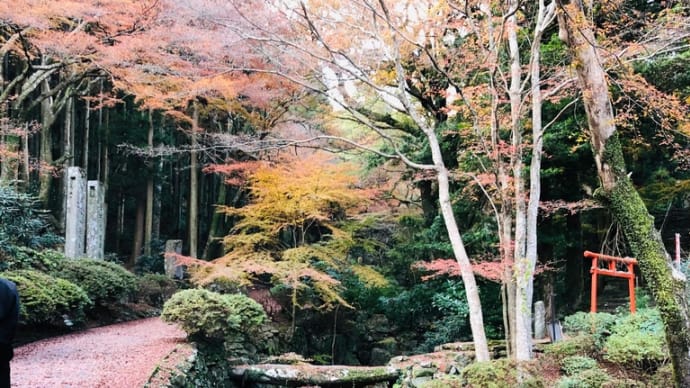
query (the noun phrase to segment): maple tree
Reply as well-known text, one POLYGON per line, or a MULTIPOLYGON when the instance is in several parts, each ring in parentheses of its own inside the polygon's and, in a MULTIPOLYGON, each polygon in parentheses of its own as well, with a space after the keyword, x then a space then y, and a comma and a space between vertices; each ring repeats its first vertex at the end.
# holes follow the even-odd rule
MULTIPOLYGON (((197 214, 200 164, 226 152, 216 137, 204 136, 204 127, 210 124, 223 130, 222 121, 243 121, 262 132, 270 130, 287 110, 287 101, 294 101, 293 87, 265 74, 229 74, 224 66, 236 55, 242 57, 247 52, 219 28, 214 28, 206 11, 211 4, 203 1, 181 2, 152 0, 143 2, 123 1, 72 1, 34 5, 27 1, 26 12, 14 13, 14 5, 3 4, 0 8, 2 56, 18 61, 2 61, 13 66, 2 72, 0 101, 11 103, 13 115, 19 116, 41 105, 39 142, 41 167, 39 196, 48 207, 52 184, 59 172, 56 168, 81 164, 88 172, 90 111, 97 108, 99 125, 97 132, 99 154, 98 179, 106 181, 110 170, 108 152, 108 131, 101 110, 133 99, 135 108, 149 112, 150 118, 161 112, 180 124, 180 129, 188 134, 188 145, 178 148, 190 157, 190 198, 188 230, 190 248, 196 256, 199 236, 197 214), (62 117, 62 152, 56 160, 52 149, 57 121, 62 117), (82 108, 85 112, 85 128, 75 128, 75 117, 82 108), (75 159, 81 151, 83 162, 75 159), (75 148, 82 143, 83 151, 75 148)), ((137 256, 142 244, 148 253, 153 233, 154 186, 154 169, 148 178, 146 194, 137 196, 137 212, 142 214, 135 228, 135 241, 133 257, 137 256)), ((143 159, 156 158, 169 150, 156 151, 153 142, 158 125, 151 119, 146 151, 133 151, 143 159)), ((15 154, 19 146, 19 140, 13 142, 11 155, 15 154)), ((215 4, 217 12, 233 7, 215 4)))
MULTIPOLYGON (((231 184, 247 184, 251 192, 249 203, 239 208, 219 206, 219 211, 237 220, 229 234, 225 237, 224 242, 227 253, 222 257, 211 262, 185 259, 181 262, 194 266, 193 278, 200 284, 211 284, 215 282, 229 282, 243 287, 270 279, 270 283, 287 287, 291 296, 294 323, 295 310, 317 304, 319 308, 329 309, 337 305, 350 306, 340 295, 341 289, 340 283, 327 269, 342 271, 349 264, 347 254, 354 240, 350 233, 338 225, 359 212, 373 193, 356 187, 357 179, 352 166, 321 154, 316 153, 299 159, 283 160, 279 163, 260 162, 240 163, 216 167, 215 171, 227 174, 231 184)), ((382 280, 360 265, 355 272, 363 278, 378 282, 382 280)))

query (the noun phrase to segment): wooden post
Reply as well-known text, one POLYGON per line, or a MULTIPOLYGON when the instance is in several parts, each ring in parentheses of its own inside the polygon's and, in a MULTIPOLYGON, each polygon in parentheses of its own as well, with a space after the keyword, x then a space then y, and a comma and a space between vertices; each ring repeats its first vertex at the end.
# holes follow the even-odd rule
POLYGON ((598 257, 595 256, 592 260, 592 267, 589 271, 592 275, 592 294, 590 297, 590 301, 589 312, 593 313, 597 313, 597 281, 599 277, 597 272, 594 268, 599 268, 598 257))
POLYGON ((628 263, 627 267, 628 269, 628 273, 632 275, 628 279, 628 284, 630 300, 630 310, 633 315, 636 311, 636 303, 635 288, 634 267, 634 263, 628 263))
POLYGON ((675 268, 679 270, 681 269, 680 260, 680 235, 679 233, 675 233, 675 257, 674 264, 675 268))

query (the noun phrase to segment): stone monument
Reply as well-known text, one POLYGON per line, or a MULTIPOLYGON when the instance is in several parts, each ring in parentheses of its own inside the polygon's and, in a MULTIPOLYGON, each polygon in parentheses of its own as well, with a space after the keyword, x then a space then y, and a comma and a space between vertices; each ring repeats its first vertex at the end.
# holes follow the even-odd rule
POLYGON ((184 275, 184 266, 176 264, 176 255, 180 255, 182 251, 182 240, 167 240, 165 245, 164 264, 165 273, 168 277, 173 278, 182 279, 184 275))
POLYGON ((84 256, 85 250, 86 208, 86 181, 83 175, 82 170, 78 167, 68 167, 66 177, 66 194, 65 217, 65 245, 64 243, 65 256, 69 258, 79 258, 84 256))
POLYGON ((105 230, 106 226, 105 219, 105 196, 103 184, 96 180, 89 180, 87 186, 87 210, 86 233, 86 256, 90 258, 102 259, 104 256, 105 230))

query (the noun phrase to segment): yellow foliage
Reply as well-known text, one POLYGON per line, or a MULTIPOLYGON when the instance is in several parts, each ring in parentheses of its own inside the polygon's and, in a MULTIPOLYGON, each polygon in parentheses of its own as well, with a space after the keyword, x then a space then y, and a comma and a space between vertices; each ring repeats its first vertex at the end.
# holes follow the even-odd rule
MULTIPOLYGON (((257 229, 273 235, 289 229, 299 240, 292 243, 293 247, 303 245, 306 234, 318 228, 328 229, 332 234, 337 232, 334 222, 337 218, 355 210, 358 206, 366 201, 364 191, 355 188, 356 178, 352 166, 342 163, 338 164, 316 154, 306 159, 275 165, 265 165, 256 170, 250 179, 252 198, 251 204, 240 209, 227 209, 228 214, 239 216, 243 219, 234 228, 234 233, 247 233, 257 229)), ((225 240, 230 243, 235 238, 233 234, 225 240)))
POLYGON ((361 282, 370 288, 383 288, 389 286, 389 281, 385 277, 375 270, 368 266, 358 265, 353 265, 351 268, 352 272, 356 275, 361 282))
MULTIPOLYGON (((305 159, 288 161, 278 164, 265 164, 251 173, 249 180, 251 191, 250 203, 242 208, 221 207, 221 211, 238 219, 230 234, 224 238, 227 254, 223 257, 214 261, 211 269, 203 268, 195 272, 193 278, 197 283, 208 284, 218 280, 245 285, 262 275, 271 275, 272 282, 288 286, 295 294, 295 306, 314 304, 312 300, 301 301, 299 297, 307 288, 319 297, 322 308, 330 308, 337 304, 350 307, 340 295, 341 284, 329 275, 315 268, 314 263, 336 270, 342 270, 352 241, 350 233, 338 227, 338 223, 367 201, 366 192, 355 187, 357 180, 353 166, 337 162, 319 154, 315 154, 305 159)), ((372 271, 365 276, 375 284, 382 284, 372 271)), ((367 273, 363 267, 358 272, 367 273)))

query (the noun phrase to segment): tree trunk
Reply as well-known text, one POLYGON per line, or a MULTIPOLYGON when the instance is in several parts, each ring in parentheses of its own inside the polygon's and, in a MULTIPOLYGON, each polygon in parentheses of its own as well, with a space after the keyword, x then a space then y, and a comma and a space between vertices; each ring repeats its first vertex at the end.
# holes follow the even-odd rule
POLYGON ((199 114, 198 105, 194 102, 193 109, 193 121, 191 137, 190 166, 190 180, 189 211, 189 223, 188 227, 189 233, 189 256, 196 258, 197 256, 198 230, 198 179, 197 144, 197 136, 199 129, 199 114))
POLYGON ((62 186, 62 205, 60 213, 60 224, 64 231, 66 223, 66 218, 67 184, 66 174, 68 167, 73 166, 74 158, 73 132, 74 116, 74 97, 68 97, 65 107, 65 112, 63 130, 63 153, 61 158, 62 160, 63 173, 62 186))
POLYGON ((84 134, 83 153, 82 160, 82 164, 84 171, 84 175, 87 181, 89 178, 88 170, 89 164, 89 148, 90 126, 90 117, 91 111, 90 106, 90 102, 87 98, 85 101, 85 117, 84 124, 85 122, 84 134))
POLYGON ((426 132, 436 168, 440 209, 445 223, 453 251, 460 268, 468 303, 470 324, 475 348, 477 361, 486 361, 490 359, 486 337, 484 329, 482 308, 476 281, 471 264, 463 243, 452 207, 449 189, 449 174, 443 163, 440 145, 435 133, 431 132, 426 132))
MULTIPOLYGON (((157 164, 155 171, 153 201, 152 228, 152 240, 161 240, 160 229, 161 222, 162 192, 162 174, 164 166, 164 162, 162 157, 158 157, 157 164)), ((160 128, 162 131, 165 127, 165 119, 164 115, 161 119, 160 128)))
MULTIPOLYGON (((50 99, 46 98, 41 103, 41 128, 40 133, 41 137, 40 142, 40 160, 43 168, 50 168, 53 162, 52 151, 52 134, 51 127, 55 120, 55 116, 52 111, 50 99)), ((43 171, 42 168, 39 172, 39 198, 44 208, 48 208, 50 192, 53 176, 52 171, 43 171)))
POLYGON ((24 131, 22 135, 22 155, 23 159, 22 164, 22 174, 23 186, 27 191, 30 186, 30 160, 29 137, 29 124, 26 122, 24 131))
MULTIPOLYGON (((153 223, 153 205, 154 201, 153 197, 154 193, 154 175, 153 171, 149 171, 149 175, 147 180, 146 199, 145 224, 144 243, 144 256, 151 256, 151 247, 153 223)), ((150 108, 148 112, 149 120, 148 138, 147 144, 150 150, 153 146, 154 129, 153 118, 153 110, 150 108)), ((155 166, 154 162, 150 160, 146 163, 155 166)))
MULTIPOLYGON (((528 200, 526 209, 519 209, 515 229, 524 228, 524 233, 518 237, 516 232, 516 244, 520 244, 521 250, 516 252, 516 334, 516 360, 529 360, 532 356, 532 312, 534 285, 534 275, 538 258, 537 245, 537 233, 538 211, 541 188, 540 182, 541 168, 541 157, 543 145, 542 105, 540 63, 540 44, 544 30, 550 25, 554 17, 555 3, 545 6, 544 0, 539 0, 539 5, 530 54, 529 74, 531 87, 531 101, 532 147, 530 167, 528 200), (524 223, 518 222, 524 216, 524 223)), ((519 204, 525 201, 516 193, 516 200, 519 204)), ((517 36, 511 37, 517 47, 517 36)), ((516 182, 518 186, 523 187, 524 182, 516 182)), ((517 142, 515 147, 522 147, 517 142)))
POLYGON ((616 130, 613 109, 610 101, 605 73, 599 56, 592 43, 596 41, 591 27, 579 3, 558 1, 563 12, 559 19, 562 35, 571 51, 586 110, 592 146, 601 186, 597 191, 598 197, 605 201, 619 224, 633 253, 639 261, 642 274, 646 279, 665 325, 666 337, 674 370, 675 383, 679 387, 690 387, 690 319, 685 290, 685 277, 671 266, 670 258, 663 245, 659 233, 655 230, 653 220, 627 174, 623 154, 616 130))
MULTIPOLYGON (((9 128, 2 128, 4 129, 0 143, 4 146, 5 150, 4 149, 5 154, 0 159, 1 163, 0 170, 0 186, 7 186, 16 184, 19 161, 18 155, 20 143, 20 139, 19 136, 7 134, 10 132, 9 128)), ((8 123, 7 126, 12 125, 8 123)))
POLYGON ((512 0, 510 6, 509 15, 506 20, 506 28, 510 58, 510 83, 509 92, 513 152, 510 157, 512 166, 514 194, 514 246, 512 275, 514 286, 514 316, 513 331, 514 356, 517 361, 525 361, 531 359, 532 342, 531 323, 532 314, 530 305, 528 301, 528 284, 532 277, 526 257, 527 227, 526 198, 523 159, 523 144, 521 118, 522 88, 522 74, 517 32, 517 21, 516 12, 520 1, 512 0))
POLYGON ((137 206, 135 224, 135 228, 133 242, 133 246, 129 262, 127 265, 128 268, 133 268, 136 262, 136 258, 141 254, 142 250, 144 230, 144 226, 146 205, 146 201, 139 198, 137 198, 137 206))
POLYGON ((490 360, 488 345, 484 328, 481 301, 478 288, 471 263, 467 254, 459 229, 452 206, 450 195, 449 178, 450 174, 443 160, 443 156, 439 141, 435 130, 413 105, 406 90, 405 71, 400 61, 396 61, 397 80, 399 91, 397 97, 416 124, 423 132, 427 139, 433 162, 433 166, 426 166, 426 168, 432 168, 436 175, 439 204, 440 210, 444 221, 455 258, 460 268, 468 305, 471 331, 475 348, 475 356, 477 361, 486 361, 490 360))
MULTIPOLYGON (((214 248, 219 245, 223 236, 222 223, 223 225, 222 219, 225 215, 219 211, 214 211, 209 229, 208 238, 202 257, 207 260, 212 260, 216 258, 215 253, 217 250, 214 248)), ((225 205, 227 190, 227 186, 221 177, 221 181, 219 187, 217 202, 218 205, 225 205)))

